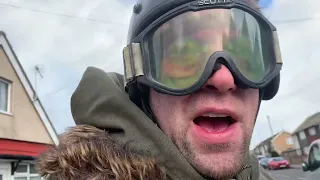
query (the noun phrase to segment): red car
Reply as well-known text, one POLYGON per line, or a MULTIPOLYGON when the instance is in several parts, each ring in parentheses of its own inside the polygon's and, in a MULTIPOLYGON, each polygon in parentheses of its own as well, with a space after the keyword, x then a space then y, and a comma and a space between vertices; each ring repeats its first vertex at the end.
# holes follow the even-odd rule
POLYGON ((270 158, 268 162, 268 169, 271 170, 286 168, 290 168, 290 165, 288 161, 281 157, 273 157, 275 158, 270 158))

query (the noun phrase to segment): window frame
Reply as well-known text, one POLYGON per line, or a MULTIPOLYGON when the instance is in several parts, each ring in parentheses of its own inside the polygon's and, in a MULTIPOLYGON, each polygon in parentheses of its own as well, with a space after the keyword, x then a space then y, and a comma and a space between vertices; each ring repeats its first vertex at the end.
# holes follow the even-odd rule
POLYGON ((0 77, 0 83, 3 83, 8 85, 7 88, 8 86, 7 91, 8 91, 7 104, 7 111, 1 110, 0 108, 0 114, 12 115, 11 112, 11 96, 12 82, 2 77, 0 77))
POLYGON ((315 136, 316 134, 316 128, 314 127, 310 127, 308 130, 309 135, 311 136, 315 136), (315 133, 310 133, 310 132, 314 132, 315 133))
POLYGON ((304 131, 305 130, 303 130, 299 132, 299 136, 300 140, 302 140, 306 139, 306 135, 304 131), (305 138, 302 138, 301 134, 303 134, 303 137, 305 138))
POLYGON ((19 173, 20 172, 15 172, 13 176, 12 175, 12 180, 15 180, 13 179, 21 177, 23 178, 27 178, 27 180, 30 180, 30 177, 40 177, 41 180, 43 180, 43 176, 42 178, 39 174, 30 173, 30 165, 35 163, 31 163, 21 162, 23 163, 19 163, 19 165, 27 165, 27 172, 19 173))
POLYGON ((286 141, 287 145, 293 145, 294 144, 293 139, 292 137, 288 137, 287 139, 286 137, 286 141))
POLYGON ((303 146, 303 150, 305 155, 309 155, 309 146, 305 146, 304 148, 303 146))
POLYGON ((297 149, 296 152, 299 157, 300 155, 301 157, 302 153, 301 149, 297 149))

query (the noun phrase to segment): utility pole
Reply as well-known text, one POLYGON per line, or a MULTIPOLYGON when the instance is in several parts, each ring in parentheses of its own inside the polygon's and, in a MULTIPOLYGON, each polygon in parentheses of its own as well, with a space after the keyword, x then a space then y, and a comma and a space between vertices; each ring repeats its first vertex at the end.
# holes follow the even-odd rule
POLYGON ((34 70, 35 70, 35 74, 34 76, 35 80, 34 84, 35 84, 34 92, 33 101, 37 101, 38 100, 37 89, 38 91, 37 87, 38 89, 37 84, 37 76, 39 75, 42 80, 43 78, 42 71, 44 70, 42 69, 37 65, 35 65, 34 70))
POLYGON ((267 114, 268 125, 269 123, 269 128, 271 132, 272 137, 274 134, 270 120, 270 116, 268 115, 267 114))

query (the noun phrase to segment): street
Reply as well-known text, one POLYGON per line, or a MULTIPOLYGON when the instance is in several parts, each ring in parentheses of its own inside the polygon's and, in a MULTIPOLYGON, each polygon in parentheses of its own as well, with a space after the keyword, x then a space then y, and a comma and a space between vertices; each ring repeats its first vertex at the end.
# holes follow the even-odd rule
POLYGON ((301 170, 303 169, 297 168, 292 168, 290 169, 278 170, 268 171, 272 177, 276 180, 307 180, 306 177, 306 173, 301 170))

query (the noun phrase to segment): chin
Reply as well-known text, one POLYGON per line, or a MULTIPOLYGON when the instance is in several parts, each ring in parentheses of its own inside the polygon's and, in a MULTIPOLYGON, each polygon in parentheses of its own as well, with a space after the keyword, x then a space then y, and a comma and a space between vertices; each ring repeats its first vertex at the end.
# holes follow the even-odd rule
POLYGON ((206 177, 216 179, 229 179, 233 177, 241 170, 244 165, 244 161, 247 155, 248 150, 250 142, 250 134, 242 130, 246 128, 241 127, 241 124, 237 124, 234 128, 233 133, 229 133, 229 136, 225 135, 223 139, 216 136, 212 137, 204 136, 198 132, 197 134, 197 129, 193 128, 196 126, 191 127, 185 134, 184 137, 182 132, 181 135, 177 136, 172 139, 176 140, 175 143, 186 158, 193 167, 201 174, 206 177))
MULTIPOLYGON (((192 137, 189 136, 188 140, 196 140, 192 142, 192 146, 190 143, 188 147, 192 149, 187 149, 189 155, 187 156, 189 161, 194 167, 198 172, 207 177, 210 177, 214 179, 226 179, 231 178, 237 174, 241 169, 244 165, 244 161, 247 154, 248 143, 246 143, 242 134, 239 134, 233 141, 224 143, 217 144, 213 144, 201 143, 192 137), (189 150, 193 149, 193 151, 189 150)), ((185 145, 184 149, 187 147, 185 145)))
POLYGON ((243 151, 241 150, 235 150, 237 151, 232 151, 218 152, 207 154, 199 154, 195 155, 194 160, 194 167, 202 174, 207 177, 210 177, 216 179, 225 179, 234 177, 237 173, 238 172, 240 171, 244 164, 245 155, 243 151))

